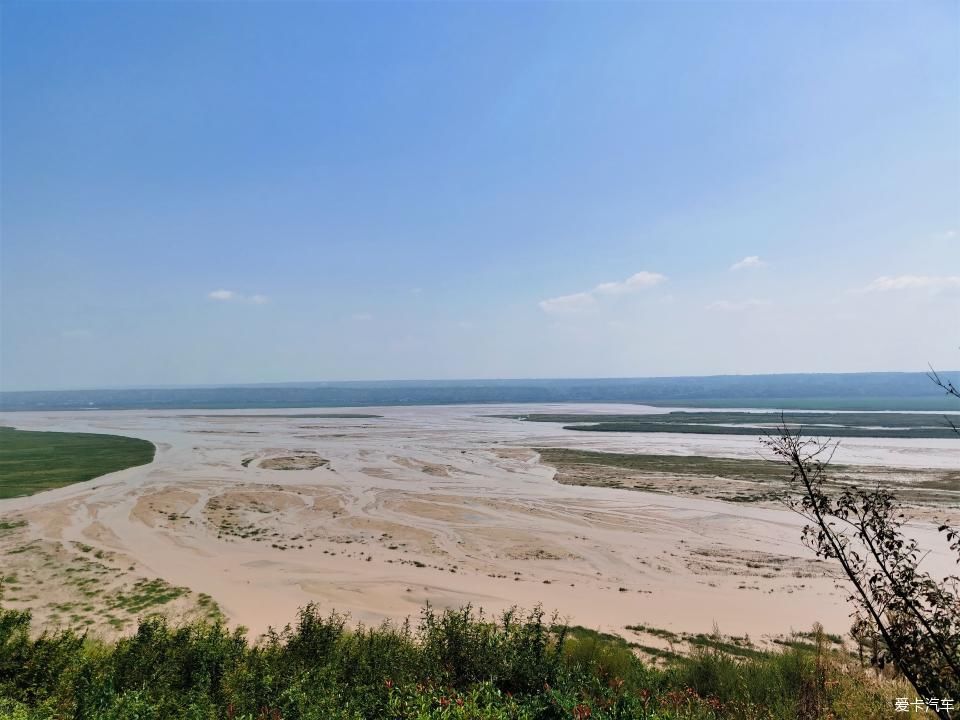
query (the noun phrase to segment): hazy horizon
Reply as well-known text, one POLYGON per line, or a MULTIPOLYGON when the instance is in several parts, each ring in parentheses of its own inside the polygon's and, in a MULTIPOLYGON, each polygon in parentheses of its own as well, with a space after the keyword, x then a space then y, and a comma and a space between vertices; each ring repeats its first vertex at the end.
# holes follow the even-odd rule
POLYGON ((295 379, 664 377, 795 372, 912 371, 960 366, 960 64, 960 6, 954 3, 629 3, 605 5, 557 3, 12 3, 2 8, 2 307, 0 311, 0 390, 276 383, 295 379))
MULTIPOLYGON (((750 378, 863 376, 892 375, 927 377, 929 371, 917 370, 874 370, 869 371, 831 372, 795 372, 791 371, 764 373, 712 373, 689 375, 586 376, 520 377, 467 377, 433 378, 428 377, 386 378, 305 379, 264 382, 196 383, 168 384, 64 386, 60 387, 39 387, 16 389, 0 388, 0 393, 37 393, 50 392, 148 390, 159 390, 276 387, 297 387, 351 385, 428 384, 513 383, 531 382, 538 383, 561 382, 603 382, 661 380, 677 380, 723 378, 750 378)), ((960 370, 936 368, 941 377, 952 378, 960 374, 960 370)))
MULTIPOLYGON (((833 410, 958 413, 960 406, 924 373, 855 373, 851 374, 799 374, 618 378, 410 380, 299 382, 255 384, 124 387, 0 392, 0 411, 202 409, 221 410, 236 409, 474 405, 618 404, 714 408, 763 408, 777 410, 833 410)), ((960 385, 960 372, 942 372, 941 379, 960 385)))

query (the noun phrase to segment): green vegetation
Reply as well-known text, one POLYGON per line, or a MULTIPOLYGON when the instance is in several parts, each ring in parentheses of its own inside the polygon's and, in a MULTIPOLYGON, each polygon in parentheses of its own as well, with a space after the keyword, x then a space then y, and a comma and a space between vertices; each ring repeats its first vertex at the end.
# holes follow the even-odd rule
MULTIPOLYGON (((733 502, 756 502, 776 500, 788 489, 789 476, 785 476, 782 466, 761 458, 722 458, 698 456, 617 453, 557 448, 537 448, 543 462, 558 469, 558 483, 636 489, 654 492, 684 492, 718 498, 733 502), (728 481, 719 484, 714 481, 718 478, 728 481), (683 478, 684 484, 678 484, 677 478, 683 478)), ((903 497, 917 504, 937 505, 952 501, 952 494, 960 489, 960 471, 841 465, 832 466, 831 483, 837 486, 881 482, 891 487, 896 487, 903 497)))
MULTIPOLYGON (((816 412, 791 412, 782 417, 780 413, 760 412, 695 412, 677 411, 667 413, 635 414, 536 414, 497 416, 534 422, 565 423, 564 429, 597 432, 656 432, 743 435, 757 436, 774 430, 785 417, 787 427, 793 430, 802 428, 805 435, 821 435, 833 437, 916 438, 956 438, 943 416, 915 413, 816 412)), ((953 414, 950 418, 960 424, 960 416, 953 414)))
POLYGON ((235 418, 257 419, 264 418, 322 419, 370 419, 381 418, 381 415, 362 413, 307 413, 285 414, 272 413, 246 414, 225 413, 227 414, 205 415, 188 415, 182 417, 191 418, 211 418, 229 420, 235 418))
MULTIPOLYGON (((649 635, 667 642, 673 647, 687 650, 704 649, 719 651, 729 656, 748 658, 763 658, 767 653, 755 646, 748 636, 725 636, 716 631, 708 635, 701 633, 679 633, 640 624, 642 625, 629 625, 625 629, 641 635, 649 635)), ((821 632, 816 634, 804 633, 800 634, 794 633, 788 638, 779 638, 772 640, 776 644, 813 650, 818 649, 818 643, 803 642, 804 637, 815 637, 822 647, 832 644, 842 645, 842 641, 835 635, 828 635, 821 632)), ((633 647, 644 648, 641 644, 629 643, 633 647)))
POLYGON ((156 446, 146 440, 114 435, 83 433, 46 432, 18 430, 10 427, 0 427, 0 499, 27 495, 95 478, 108 473, 152 462, 156 446))
POLYGON ((150 580, 144 579, 137 581, 129 592, 118 592, 110 605, 110 609, 124 609, 128 614, 136 615, 149 608, 165 604, 188 593, 188 588, 172 586, 160 578, 150 580))
POLYGON ((175 627, 158 617, 142 620, 136 634, 108 643, 70 631, 31 635, 29 613, 0 610, 0 720, 165 720, 169 718, 243 720, 327 720, 394 719, 439 720, 680 719, 697 720, 862 719, 890 717, 895 697, 908 694, 904 684, 867 674, 846 653, 830 649, 819 633, 808 647, 787 647, 775 652, 753 651, 737 656, 707 645, 686 658, 652 647, 660 665, 646 664, 637 657, 635 645, 620 637, 546 621, 543 612, 507 612, 494 621, 468 608, 440 613, 425 608, 419 623, 350 629, 344 616, 320 614, 314 605, 302 609, 296 623, 250 644, 241 630, 230 632, 218 621, 200 621, 175 627))
POLYGON ((568 467, 574 465, 590 465, 621 468, 646 473, 672 474, 710 478, 722 477, 734 479, 783 483, 783 467, 760 458, 754 459, 719 458, 700 456, 691 456, 615 453, 557 448, 538 448, 542 462, 559 467, 568 467))

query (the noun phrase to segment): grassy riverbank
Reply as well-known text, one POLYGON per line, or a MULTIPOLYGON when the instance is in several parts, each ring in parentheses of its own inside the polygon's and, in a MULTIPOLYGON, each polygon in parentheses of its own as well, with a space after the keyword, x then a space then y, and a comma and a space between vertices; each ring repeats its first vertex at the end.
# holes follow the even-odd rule
POLYGON ((95 478, 108 473, 152 462, 156 446, 145 440, 121 436, 102 434, 28 431, 0 426, 0 499, 23 496, 95 478))
POLYGON ((920 413, 866 412, 797 412, 720 411, 702 412, 680 411, 638 414, 536 413, 494 416, 533 422, 562 423, 563 429, 590 432, 670 433, 762 436, 773 431, 782 423, 794 430, 802 430, 804 434, 840 438, 935 439, 952 439, 956 437, 949 422, 960 422, 960 416, 955 411, 944 416, 920 413))

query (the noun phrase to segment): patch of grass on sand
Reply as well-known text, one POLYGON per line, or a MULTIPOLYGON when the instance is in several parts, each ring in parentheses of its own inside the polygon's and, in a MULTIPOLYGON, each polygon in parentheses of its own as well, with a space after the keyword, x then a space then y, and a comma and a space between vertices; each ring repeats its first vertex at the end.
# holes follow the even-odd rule
MULTIPOLYGON (((723 499, 733 502, 761 502, 775 499, 786 489, 789 478, 782 465, 762 458, 723 458, 700 456, 612 453, 559 448, 537 448, 541 461, 558 469, 557 481, 564 484, 602 486, 664 491, 668 488, 657 480, 680 477, 715 486, 718 478, 752 484, 732 489, 722 495, 723 499), (612 469, 628 472, 633 484, 624 484, 623 474, 617 475, 612 469), (612 472, 604 473, 603 468, 610 468, 612 472)), ((831 464, 830 482, 842 485, 882 482, 886 486, 896 488, 905 501, 940 505, 949 501, 960 488, 960 472, 944 469, 908 469, 874 466, 831 464)))
POLYGON ((362 413, 307 413, 285 414, 231 414, 207 415, 191 415, 183 417, 195 417, 225 419, 241 418, 252 419, 275 418, 310 419, 372 419, 381 418, 381 415, 362 413))
MULTIPOLYGON (((554 480, 562 484, 587 486, 712 498, 732 503, 771 503, 780 501, 792 491, 790 474, 784 465, 761 456, 736 458, 693 455, 605 452, 553 447, 532 449, 539 453, 541 462, 556 469, 554 480)), ((852 486, 866 487, 880 485, 892 492, 910 509, 912 518, 929 512, 928 508, 955 508, 960 490, 960 470, 947 468, 911 468, 882 465, 850 465, 831 463, 826 481, 830 487, 838 490, 852 486)), ((895 419, 882 422, 898 427, 906 427, 916 415, 892 415, 895 419)), ((541 421, 545 417, 563 421, 572 416, 529 416, 530 421, 541 421)), ((934 423, 939 421, 935 418, 925 422, 934 423)))
POLYGON ((127 468, 152 462, 155 450, 153 443, 141 439, 105 434, 53 432, 19 430, 9 427, 0 427, 0 499, 23 496, 84 481, 127 468))
MULTIPOLYGON (((494 416, 534 422, 563 423, 566 430, 597 432, 674 433, 740 435, 760 436, 773 431, 784 421, 792 430, 802 429, 805 435, 815 435, 831 437, 912 438, 935 438, 948 439, 956 437, 947 420, 940 417, 917 413, 866 413, 803 412, 791 411, 787 413, 725 411, 707 412, 674 411, 666 413, 632 414, 544 414, 506 415, 494 416)), ((955 414, 951 416, 953 422, 960 422, 960 417, 955 414)))
MULTIPOLYGON (((542 462, 557 467, 568 467, 576 465, 587 465, 615 467, 646 473, 727 478, 754 481, 774 481, 783 479, 784 472, 781 466, 763 459, 721 458, 698 456, 611 453, 557 448, 539 448, 542 462)), ((834 466, 837 471, 841 466, 834 466)))
POLYGON ((209 595, 205 593, 198 593, 197 598, 197 606, 206 619, 213 622, 225 622, 225 617, 218 603, 209 595))
POLYGON ((117 593, 111 605, 111 609, 122 609, 131 614, 137 614, 149 608, 162 605, 183 596, 189 592, 188 588, 173 586, 160 578, 150 580, 143 579, 136 582, 130 591, 117 593))
POLYGON ((293 454, 284 456, 266 458, 260 461, 259 467, 263 469, 282 470, 310 470, 322 467, 327 467, 330 461, 310 451, 300 451, 293 454))

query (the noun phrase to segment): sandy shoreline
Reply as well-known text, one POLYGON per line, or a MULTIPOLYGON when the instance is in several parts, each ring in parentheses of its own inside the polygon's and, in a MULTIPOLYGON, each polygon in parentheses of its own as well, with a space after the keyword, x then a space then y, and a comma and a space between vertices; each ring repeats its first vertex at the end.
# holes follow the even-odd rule
MULTIPOLYGON (((518 408, 503 406, 362 408, 380 418, 256 417, 299 414, 303 410, 235 411, 108 411, 4 414, 0 422, 22 428, 119 433, 153 441, 159 449, 153 464, 25 498, 0 501, 0 520, 23 519, 29 524, 0 535, 4 568, 18 578, 3 604, 32 609, 39 623, 82 624, 104 633, 130 630, 132 613, 106 609, 117 595, 127 598, 136 581, 159 579, 184 592, 159 608, 174 614, 205 612, 201 593, 212 597, 229 621, 259 633, 292 620, 298 607, 312 601, 369 624, 416 614, 426 600, 441 607, 471 603, 491 611, 540 604, 577 624, 623 634, 625 625, 642 624, 679 631, 709 632, 715 624, 725 633, 758 636, 807 629, 818 620, 831 632, 846 633, 849 609, 825 565, 799 543, 801 520, 786 510, 691 497, 557 483, 530 447, 568 447, 600 450, 756 457, 758 442, 751 437, 593 434, 562 430, 559 426, 487 417, 518 408), (304 469, 283 469, 293 456, 304 469)), ((960 467, 960 445, 950 441, 849 439, 842 444, 837 462, 937 468, 960 467)), ((524 406, 524 413, 538 409, 619 412, 624 406, 524 406)), ((934 555, 933 566, 948 559, 934 555)))

